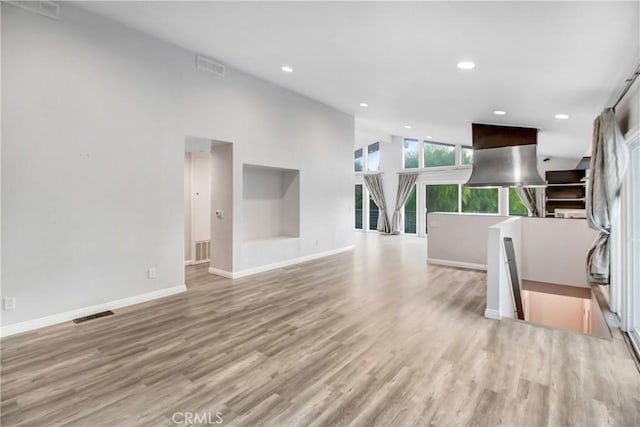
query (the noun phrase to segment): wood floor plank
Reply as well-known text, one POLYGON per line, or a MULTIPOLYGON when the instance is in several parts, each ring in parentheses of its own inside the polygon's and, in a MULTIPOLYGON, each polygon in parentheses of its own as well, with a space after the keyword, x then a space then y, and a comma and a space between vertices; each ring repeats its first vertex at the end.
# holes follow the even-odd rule
MULTIPOLYGON (((494 426, 640 425, 640 377, 618 330, 609 340, 507 320, 499 322, 483 318, 486 273, 425 264, 427 242, 421 238, 356 233, 355 251, 236 280, 209 275, 205 264, 186 268, 187 292, 115 311, 115 315, 75 325, 71 322, 2 339, 0 420, 3 426, 45 425, 110 426, 171 426, 188 413, 215 419, 219 413, 225 426, 316 426, 375 425, 388 426, 459 425, 494 426)), ((201 417, 191 424, 208 425, 201 417)))

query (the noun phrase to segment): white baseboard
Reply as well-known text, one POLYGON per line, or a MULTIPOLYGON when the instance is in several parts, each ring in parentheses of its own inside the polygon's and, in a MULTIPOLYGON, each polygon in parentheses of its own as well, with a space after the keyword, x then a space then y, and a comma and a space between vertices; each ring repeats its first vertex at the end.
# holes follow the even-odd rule
POLYGON ((318 259, 334 255, 352 250, 355 247, 353 245, 345 247, 296 258, 280 262, 234 272, 231 272, 211 267, 209 269, 209 273, 218 275, 224 277, 234 279, 240 278, 268 271, 318 259))
POLYGON ((462 262, 456 261, 428 258, 427 262, 430 264, 440 265, 454 267, 486 271, 487 268, 486 264, 479 264, 462 262))
POLYGON ((36 319, 8 325, 0 328, 0 336, 4 337, 37 329, 72 320, 81 317, 86 316, 104 311, 117 309, 184 292, 186 291, 186 285, 170 287, 151 292, 105 303, 60 313, 36 319))
POLYGON ((484 316, 487 318, 497 320, 501 320, 502 318, 501 312, 498 310, 486 308, 485 311, 484 316))
POLYGON ((193 260, 186 260, 185 262, 185 266, 189 266, 202 264, 207 263, 211 260, 208 259, 206 260, 195 261, 193 260))
POLYGON ((209 267, 208 272, 211 274, 217 275, 223 277, 233 279, 234 277, 234 273, 224 270, 212 267, 209 267))

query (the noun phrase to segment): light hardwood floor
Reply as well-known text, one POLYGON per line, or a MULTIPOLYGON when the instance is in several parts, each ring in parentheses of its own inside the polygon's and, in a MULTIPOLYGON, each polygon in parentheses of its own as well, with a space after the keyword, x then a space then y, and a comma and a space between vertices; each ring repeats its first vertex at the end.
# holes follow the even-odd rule
POLYGON ((363 426, 452 425, 563 426, 640 425, 640 377, 618 330, 609 340, 512 321, 494 321, 483 318, 485 299, 485 273, 426 265, 426 239, 356 234, 356 251, 234 281, 209 275, 204 266, 187 269, 187 293, 117 311, 115 315, 78 325, 68 323, 2 340, 2 425, 157 426, 184 420, 175 412, 220 415, 224 425, 359 425, 363 426))

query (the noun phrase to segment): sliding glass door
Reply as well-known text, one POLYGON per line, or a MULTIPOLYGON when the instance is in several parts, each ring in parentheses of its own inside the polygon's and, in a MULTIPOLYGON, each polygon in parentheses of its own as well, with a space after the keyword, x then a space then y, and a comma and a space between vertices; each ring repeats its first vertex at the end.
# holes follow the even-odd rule
POLYGON ((376 230, 378 221, 379 211, 378 207, 370 196, 369 199, 369 230, 376 230))
POLYGON ((355 227, 358 231, 363 229, 363 184, 355 184, 355 227))
POLYGON ((405 204, 404 209, 404 233, 411 234, 415 234, 417 231, 417 194, 416 187, 415 184, 405 204))

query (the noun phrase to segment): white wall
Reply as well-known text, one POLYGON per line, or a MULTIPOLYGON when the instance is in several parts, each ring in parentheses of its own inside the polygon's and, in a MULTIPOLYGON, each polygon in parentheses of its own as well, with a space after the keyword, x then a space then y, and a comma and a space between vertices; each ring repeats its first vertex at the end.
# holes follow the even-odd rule
MULTIPOLYGON (((268 259, 260 252, 244 251, 241 245, 234 245, 233 268, 242 269, 351 246, 352 160, 354 129, 352 116, 229 68, 224 78, 194 69, 195 55, 61 2, 62 18, 58 22, 2 3, 2 198, 2 294, 17 297, 17 310, 4 312, 1 323, 8 325, 184 284, 184 218, 183 183, 184 141, 186 135, 233 142, 233 194, 242 193, 241 164, 246 163, 300 169, 306 178, 301 183, 302 204, 301 237, 293 244, 268 248, 268 259), (146 279, 147 267, 157 266, 158 278, 146 279)), ((233 198, 233 237, 238 239, 243 226, 240 198, 233 198)))
POLYGON ((430 213, 427 217, 429 222, 428 251, 428 262, 431 263, 482 269, 487 269, 487 246, 488 228, 509 218, 508 217, 493 215, 430 213))
POLYGON ((519 266, 520 277, 524 279, 582 287, 588 287, 586 275, 586 258, 598 232, 589 228, 586 220, 580 219, 532 218, 523 218, 522 231, 522 261, 519 266))
POLYGON ((638 78, 616 108, 616 119, 620 127, 622 134, 628 138, 632 136, 637 132, 640 132, 640 78, 638 78))
POLYGON ((388 133, 371 126, 361 120, 356 119, 354 126, 354 145, 355 149, 362 148, 370 144, 378 141, 383 142, 391 142, 393 136, 388 133))
POLYGON ((220 209, 223 213, 223 218, 218 217, 214 214, 210 216, 212 241, 210 255, 210 267, 219 270, 232 273, 234 269, 233 263, 234 243, 234 214, 235 210, 234 201, 234 177, 233 173, 234 155, 234 144, 229 143, 223 144, 215 143, 212 148, 211 201, 211 213, 220 209))

